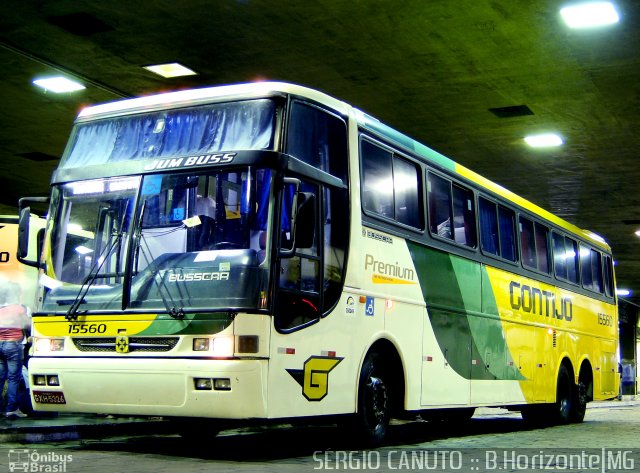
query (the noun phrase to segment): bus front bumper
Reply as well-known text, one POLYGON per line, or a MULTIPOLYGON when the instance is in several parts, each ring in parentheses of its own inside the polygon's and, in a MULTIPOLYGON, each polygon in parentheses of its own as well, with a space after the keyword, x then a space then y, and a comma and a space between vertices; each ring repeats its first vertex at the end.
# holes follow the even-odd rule
POLYGON ((29 363, 29 373, 31 396, 34 409, 44 411, 160 416, 201 417, 228 419, 265 418, 267 413, 267 360, 234 360, 160 359, 74 358, 57 359, 53 357, 33 357, 29 363), (46 384, 42 385, 43 375, 46 384))

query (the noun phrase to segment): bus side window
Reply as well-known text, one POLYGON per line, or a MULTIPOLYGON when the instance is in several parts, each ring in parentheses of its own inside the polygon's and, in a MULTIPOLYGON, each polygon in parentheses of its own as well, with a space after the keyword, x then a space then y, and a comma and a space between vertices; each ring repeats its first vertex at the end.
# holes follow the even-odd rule
POLYGON ((612 260, 609 255, 603 255, 604 261, 604 286, 605 294, 610 297, 613 297, 614 292, 613 285, 613 277, 612 260))
POLYGON ((514 211, 498 204, 498 214, 500 238, 500 255, 505 259, 515 262, 517 261, 517 251, 515 229, 515 215, 514 211))
POLYGON ((448 239, 452 239, 451 217, 451 182, 429 172, 428 180, 429 225, 431 233, 440 237, 448 239))
POLYGON ((523 265, 530 268, 537 269, 537 262, 535 244, 535 238, 533 222, 528 219, 521 216, 519 220, 520 228, 520 238, 522 258, 523 265))
POLYGON ((481 246, 483 251, 494 255, 500 255, 500 246, 498 228, 498 222, 497 217, 496 204, 481 197, 479 199, 479 213, 481 240, 481 246))
POLYGON ((593 290, 593 279, 591 261, 591 250, 587 247, 580 245, 580 261, 581 273, 582 285, 584 288, 593 290))
POLYGON ((567 251, 565 245, 565 240, 564 236, 559 234, 555 232, 552 232, 553 248, 554 259, 555 275, 559 278, 563 279, 567 279, 567 251))
POLYGON ((364 210, 392 219, 394 219, 392 155, 389 151, 362 139, 361 146, 363 180, 362 184, 363 206, 364 210))
POLYGON ((567 237, 565 240, 566 255, 567 269, 567 279, 571 282, 578 284, 579 280, 579 260, 578 243, 574 240, 567 237))
POLYGON ((545 273, 549 273, 550 264, 549 251, 549 230, 547 227, 535 222, 535 238, 536 244, 537 266, 538 270, 545 273))

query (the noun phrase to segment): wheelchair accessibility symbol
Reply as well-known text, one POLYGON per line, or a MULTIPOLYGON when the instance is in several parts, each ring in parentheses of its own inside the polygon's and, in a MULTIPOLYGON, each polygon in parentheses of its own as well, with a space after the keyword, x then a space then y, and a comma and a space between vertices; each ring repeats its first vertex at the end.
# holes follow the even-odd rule
POLYGON ((368 316, 374 316, 374 298, 372 297, 367 296, 366 298, 365 309, 365 315, 368 316))

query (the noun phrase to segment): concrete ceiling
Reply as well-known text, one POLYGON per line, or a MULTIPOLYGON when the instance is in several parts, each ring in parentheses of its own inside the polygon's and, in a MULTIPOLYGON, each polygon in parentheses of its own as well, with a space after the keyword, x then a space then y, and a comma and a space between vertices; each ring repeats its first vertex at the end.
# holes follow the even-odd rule
POLYGON ((351 103, 448 156, 577 225, 603 235, 613 247, 618 283, 640 296, 640 239, 633 234, 640 229, 640 179, 638 120, 640 116, 640 3, 632 0, 615 0, 622 20, 615 26, 583 31, 569 30, 558 15, 562 2, 543 0, 157 0, 153 1, 3 0, 0 6, 0 63, 5 67, 0 82, 0 171, 2 178, 0 213, 15 213, 19 196, 47 195, 50 174, 56 166, 75 116, 84 105, 169 90, 265 79, 288 81, 316 88, 351 103), (31 84, 32 79, 58 72, 74 76, 88 86, 83 92, 61 95, 46 93, 31 84), (196 77, 161 79, 140 66, 178 61, 200 73, 196 77), (527 134, 554 130, 564 136, 565 146, 539 151, 527 148, 522 139, 527 134), (532 114, 499 118, 490 109, 526 105, 532 114))

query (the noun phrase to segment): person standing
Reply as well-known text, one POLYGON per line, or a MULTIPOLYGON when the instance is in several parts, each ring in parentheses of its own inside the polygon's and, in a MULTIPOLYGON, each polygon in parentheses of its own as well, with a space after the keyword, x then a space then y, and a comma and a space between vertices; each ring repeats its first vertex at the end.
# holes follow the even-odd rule
POLYGON ((19 418, 27 416, 19 408, 19 390, 22 379, 22 372, 24 352, 23 342, 25 331, 29 328, 30 316, 28 308, 19 303, 20 299, 20 288, 16 283, 6 282, 0 286, 0 388, 7 382, 5 417, 10 418, 19 418))

